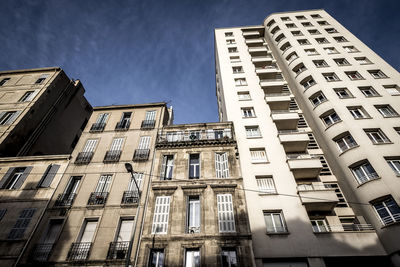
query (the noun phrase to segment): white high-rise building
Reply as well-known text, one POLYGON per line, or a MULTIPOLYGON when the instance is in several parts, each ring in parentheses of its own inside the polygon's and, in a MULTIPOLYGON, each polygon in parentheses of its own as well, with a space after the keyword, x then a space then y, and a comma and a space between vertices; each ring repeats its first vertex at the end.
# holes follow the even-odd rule
POLYGON ((263 25, 215 29, 216 84, 220 121, 233 121, 237 140, 253 243, 256 266, 344 266, 351 265, 366 266, 387 266, 390 262, 395 266, 400 266, 400 207, 400 106, 400 74, 322 9, 272 14, 265 19, 263 25))

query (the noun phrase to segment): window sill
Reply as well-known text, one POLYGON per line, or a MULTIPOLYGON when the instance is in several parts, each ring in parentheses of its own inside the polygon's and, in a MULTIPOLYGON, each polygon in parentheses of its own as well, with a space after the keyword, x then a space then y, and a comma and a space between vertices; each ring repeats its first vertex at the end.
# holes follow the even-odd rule
POLYGON ((376 177, 374 178, 373 178, 365 182, 358 185, 357 188, 358 188, 364 185, 373 181, 379 180, 382 178, 380 177, 376 177))
POLYGON ((372 119, 372 117, 365 117, 361 118, 354 118, 355 120, 359 120, 372 119))
POLYGON ((264 192, 266 193, 258 193, 259 196, 267 196, 274 195, 278 195, 278 193, 276 192, 272 193, 268 193, 264 192))
POLYGON ((370 65, 375 64, 371 62, 369 63, 360 63, 360 65, 370 65))
POLYGON ((328 102, 330 100, 326 100, 322 102, 317 105, 314 106, 313 109, 314 110, 319 106, 323 104, 324 103, 328 102))
POLYGON ((239 85, 237 85, 235 84, 236 87, 247 86, 249 86, 247 84, 239 85))
POLYGON ((348 96, 350 97, 339 97, 339 99, 353 99, 356 97, 352 96, 348 96))
POLYGON ((247 119, 256 118, 258 117, 255 116, 251 117, 242 117, 242 119, 247 119))
POLYGON ((371 143, 374 145, 382 145, 393 144, 393 142, 384 142, 380 143, 371 143))
POLYGON ((322 68, 331 67, 328 65, 326 66, 315 66, 318 68, 322 68))
POLYGON ((388 79, 390 77, 372 77, 375 79, 388 79))
POLYGON ((400 115, 396 115, 392 116, 383 116, 383 118, 396 118, 400 117, 400 115))
POLYGON ((332 53, 327 53, 328 55, 339 54, 341 54, 339 52, 336 52, 332 53))
POLYGON ((284 232, 266 232, 266 235, 288 235, 291 233, 288 231, 284 232))
POLYGON ((338 120, 340 121, 334 122, 334 123, 330 125, 325 128, 325 131, 332 127, 333 126, 341 122, 342 122, 342 120, 338 120))
POLYGON ((265 164, 269 163, 269 161, 251 161, 252 164, 265 164))
POLYGON ((245 72, 243 71, 239 72, 233 72, 233 74, 243 74, 245 72))
POLYGON ((240 99, 237 101, 251 101, 253 99, 240 99))
POLYGON ((383 229, 391 226, 400 224, 400 221, 396 221, 396 222, 389 223, 382 226, 381 229, 383 229))
POLYGON ((367 98, 371 98, 378 97, 382 97, 382 95, 375 95, 369 96, 363 95, 367 98))
POLYGON ((308 89, 316 85, 318 83, 316 83, 312 85, 306 88, 305 88, 303 92, 307 91, 308 89))
POLYGON ((339 82, 343 80, 338 79, 340 80, 326 80, 326 82, 339 82))
POLYGON ((340 156, 347 152, 348 151, 352 150, 359 147, 359 145, 355 145, 355 146, 349 148, 339 153, 341 154, 337 155, 340 156))
POLYGON ((262 137, 263 136, 258 136, 248 137, 248 136, 245 138, 250 139, 261 139, 262 137))

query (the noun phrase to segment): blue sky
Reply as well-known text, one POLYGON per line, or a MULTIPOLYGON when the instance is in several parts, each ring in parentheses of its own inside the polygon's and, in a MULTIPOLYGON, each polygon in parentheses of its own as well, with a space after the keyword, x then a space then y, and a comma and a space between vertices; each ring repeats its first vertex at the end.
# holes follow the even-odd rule
POLYGON ((400 58, 397 53, 400 46, 400 18, 397 13, 400 9, 400 1, 368 0, 338 1, 255 0, 233 1, 157 0, 128 1, 122 0, 76 0, 38 1, 0 0, 0 15, 0 70, 5 70, 57 66, 62 67, 71 78, 80 79, 86 88, 86 96, 93 106, 119 104, 143 103, 165 101, 175 108, 175 123, 209 122, 218 120, 217 107, 215 95, 214 54, 213 28, 262 24, 265 17, 274 12, 323 8, 333 16, 396 69, 400 71, 400 58))

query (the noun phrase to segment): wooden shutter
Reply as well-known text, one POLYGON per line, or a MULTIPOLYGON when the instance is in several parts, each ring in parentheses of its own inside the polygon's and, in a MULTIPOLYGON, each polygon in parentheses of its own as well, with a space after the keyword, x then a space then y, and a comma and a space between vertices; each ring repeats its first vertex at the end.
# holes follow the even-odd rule
POLYGON ((147 111, 146 114, 145 120, 150 121, 151 121, 155 120, 156 112, 157 111, 147 111))
POLYGON ((61 166, 56 164, 52 164, 50 165, 49 165, 41 180, 38 185, 38 187, 46 188, 49 187, 57 172, 60 167, 61 166))
POLYGON ((94 151, 97 144, 98 139, 89 139, 87 140, 82 152, 92 152, 94 151))
POLYGON ((112 175, 101 175, 95 190, 95 192, 109 192, 109 188, 110 189, 112 175))
MULTIPOLYGON (((141 189, 141 185, 143 178, 143 173, 134 173, 134 176, 136 180, 137 184, 139 188, 140 189, 141 189)), ((137 191, 135 183, 132 177, 131 179, 128 186, 128 191, 137 191)))
POLYGON ((167 234, 168 228, 169 213, 170 205, 170 196, 159 196, 156 198, 155 205, 154 214, 152 228, 152 234, 167 234))
POLYGON ((219 232, 235 232, 235 226, 234 215, 232 199, 232 195, 230 194, 218 194, 217 197, 218 216, 219 228, 219 232))
POLYGON ((149 149, 150 145, 150 136, 141 136, 140 139, 138 149, 149 149))
POLYGON ((167 163, 168 156, 166 155, 164 155, 162 160, 162 164, 161 169, 160 178, 163 179, 165 178, 165 174, 167 163))
POLYGON ((31 171, 33 167, 29 166, 30 167, 26 167, 23 173, 19 178, 17 182, 15 183, 14 187, 15 189, 19 189, 22 185, 31 171))
POLYGON ((228 155, 225 151, 225 153, 215 153, 215 161, 216 177, 219 178, 228 178, 229 176, 229 168, 228 159, 228 155))
POLYGON ((124 138, 114 138, 112 142, 110 150, 113 151, 118 151, 122 150, 122 146, 124 138))
POLYGON ((3 188, 4 185, 10 177, 13 172, 14 172, 15 168, 11 167, 12 168, 9 168, 5 175, 3 177, 1 181, 0 182, 0 188, 3 188))
POLYGON ((257 184, 259 188, 259 190, 265 193, 274 193, 276 192, 274 182, 273 183, 273 178, 258 178, 257 180, 257 184))
POLYGON ((30 222, 36 210, 35 208, 28 208, 30 209, 25 209, 21 212, 19 217, 16 222, 9 234, 7 239, 18 239, 23 237, 24 233, 30 222))
POLYGON ((215 153, 215 161, 216 177, 218 178, 222 178, 221 159, 219 158, 221 158, 221 154, 217 153, 215 153))

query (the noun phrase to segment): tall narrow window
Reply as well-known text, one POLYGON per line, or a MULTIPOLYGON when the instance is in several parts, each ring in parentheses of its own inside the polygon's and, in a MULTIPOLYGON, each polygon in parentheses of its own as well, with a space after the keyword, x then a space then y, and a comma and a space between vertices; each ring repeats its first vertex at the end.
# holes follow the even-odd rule
POLYGON ((22 112, 20 111, 2 111, 4 112, 0 112, 0 125, 8 125, 12 124, 19 115, 22 112))
POLYGON ((7 83, 8 80, 9 82, 10 78, 3 78, 0 82, 0 86, 2 86, 7 83))
POLYGON ((138 149, 149 149, 150 145, 150 136, 141 136, 139 142, 138 149))
POLYGON ((95 149, 98 141, 97 139, 88 139, 86 142, 86 143, 82 151, 82 152, 86 153, 90 153, 94 152, 95 149))
POLYGON ((170 196, 158 196, 157 198, 156 196, 155 204, 153 220, 152 227, 152 234, 167 234, 168 228, 169 213, 170 205, 170 196))
POLYGON ((235 223, 233 207, 232 196, 231 194, 217 194, 218 219, 219 225, 219 231, 220 233, 227 232, 235 232, 235 223))
POLYGON ((393 198, 393 197, 390 196, 385 199, 374 203, 373 206, 380 219, 380 220, 383 225, 387 225, 396 222, 400 222, 400 208, 399 206, 393 198))
POLYGON ((99 113, 95 122, 96 123, 93 123, 90 129, 91 132, 100 132, 104 130, 107 120, 109 116, 109 113, 99 113))
POLYGON ((386 158, 386 160, 389 166, 390 166, 397 176, 400 176, 400 157, 396 157, 392 158, 386 158))
POLYGON ((164 249, 151 249, 150 254, 148 267, 163 267, 164 265, 164 249))
POLYGON ((264 212, 264 217, 267 229, 267 233, 283 233, 287 232, 287 229, 284 220, 282 211, 276 211, 272 212, 264 212))
POLYGON ((238 263, 236 250, 233 248, 223 248, 221 252, 221 266, 226 267, 238 267, 239 265, 238 263))
POLYGON ((156 111, 154 110, 150 111, 146 111, 145 120, 150 121, 154 121, 156 116, 156 111))
POLYGON ((99 193, 105 192, 109 192, 109 190, 111 186, 111 182, 112 176, 111 174, 106 174, 108 175, 101 175, 96 187, 95 192, 101 192, 99 193))
POLYGON ((189 179, 198 179, 200 176, 200 154, 190 154, 189 157, 189 179))
POLYGON ((125 139, 122 138, 114 138, 111 145, 110 150, 111 151, 121 151, 122 149, 123 140, 125 139))
POLYGON ((39 77, 36 81, 35 84, 40 84, 42 83, 46 80, 49 75, 50 74, 43 74, 40 76, 39 77))
POLYGON ((120 120, 117 124, 116 126, 116 130, 125 130, 129 129, 131 118, 132 112, 124 112, 120 120))
POLYGON ((51 219, 46 230, 43 234, 41 238, 39 243, 37 244, 33 254, 33 257, 35 261, 43 261, 41 262, 47 261, 54 244, 56 241, 61 230, 62 225, 64 220, 62 219, 51 219))
POLYGON ((171 180, 172 178, 174 162, 174 158, 173 155, 164 155, 163 158, 161 170, 161 180, 171 180))
POLYGON ((200 200, 199 196, 190 196, 188 197, 187 216, 187 232, 190 233, 199 233, 200 231, 200 200))
POLYGON ((28 91, 24 93, 24 95, 20 98, 18 102, 28 102, 32 100, 34 96, 35 91, 28 91))
POLYGON ((128 185, 128 191, 132 192, 133 191, 137 192, 137 188, 135 183, 134 180, 135 178, 136 180, 137 186, 139 187, 139 191, 141 189, 141 185, 143 180, 143 173, 134 172, 136 173, 132 174, 135 176, 133 178, 132 176, 128 185))
POLYGON ((60 165, 54 164, 50 164, 47 168, 40 181, 37 186, 39 188, 46 188, 50 187, 51 184, 60 167, 60 165))
POLYGON ((26 179, 32 169, 32 167, 19 167, 17 168, 9 168, 7 172, 1 180, 0 183, 0 188, 3 189, 17 189, 21 188, 22 185, 26 179))
POLYGON ((29 225, 32 218, 35 213, 36 209, 34 208, 29 208, 27 209, 23 209, 19 216, 19 217, 10 232, 8 236, 8 239, 19 239, 23 238, 25 230, 29 225))
POLYGON ((186 249, 185 254, 185 267, 200 267, 200 250, 198 249, 186 249))
POLYGON ((359 184, 362 184, 371 180, 379 178, 379 177, 375 170, 372 166, 368 161, 366 161, 355 166, 351 167, 351 169, 355 177, 359 184))
POLYGON ((215 153, 215 164, 216 174, 216 178, 229 178, 229 170, 228 157, 228 153, 224 152, 222 153, 215 153))
POLYGON ((259 191, 264 194, 276 194, 276 191, 273 179, 272 177, 256 177, 256 179, 259 191))
POLYGON ((111 185, 111 183, 112 175, 108 174, 106 175, 101 175, 97 184, 94 192, 92 192, 88 201, 88 205, 103 205, 106 203, 111 185))
POLYGON ((122 218, 120 219, 119 228, 114 242, 115 243, 110 246, 111 250, 109 252, 108 258, 115 259, 123 259, 125 258, 128 251, 129 243, 132 234, 134 223, 134 219, 132 218, 122 218))
POLYGON ((81 233, 76 243, 73 243, 68 254, 68 259, 71 260, 84 260, 88 258, 90 250, 93 240, 95 232, 97 227, 98 221, 97 219, 92 219, 88 220, 85 220, 85 221, 82 227, 81 233))

